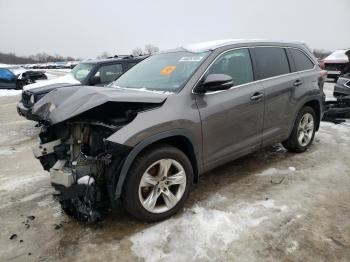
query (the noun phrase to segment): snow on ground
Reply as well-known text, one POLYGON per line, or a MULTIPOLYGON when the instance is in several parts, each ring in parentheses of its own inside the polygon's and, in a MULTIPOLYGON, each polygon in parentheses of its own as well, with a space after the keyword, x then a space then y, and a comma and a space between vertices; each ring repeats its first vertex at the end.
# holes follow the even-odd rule
POLYGON ((278 174, 283 175, 287 175, 291 174, 296 171, 296 168, 294 167, 287 167, 289 168, 285 170, 281 170, 274 168, 269 168, 260 173, 256 174, 258 176, 272 176, 278 174))
POLYGON ((280 212, 287 210, 287 206, 277 206, 274 200, 260 201, 249 203, 233 203, 222 196, 214 195, 210 201, 214 203, 219 199, 224 199, 227 203, 226 210, 213 209, 199 206, 198 205, 188 210, 179 218, 173 218, 146 229, 130 237, 131 242, 133 243, 132 250, 138 257, 143 259, 147 262, 160 261, 187 261, 190 257, 192 261, 211 260, 216 258, 220 253, 224 253, 230 243, 239 238, 243 231, 256 227, 261 223, 269 218, 272 214, 269 209, 277 210, 280 212), (258 215, 263 211, 264 215, 258 215), (147 243, 147 248, 144 244, 147 243))
POLYGON ((3 96, 15 96, 20 94, 23 92, 20 90, 4 89, 0 89, 0 97, 3 96))
MULTIPOLYGON (((47 77, 47 80, 49 80, 57 78, 57 75, 50 73, 45 73, 47 77)), ((47 81, 45 80, 39 80, 36 82, 41 81, 47 81)))
POLYGON ((43 180, 41 179, 47 178, 47 174, 46 174, 42 172, 38 172, 30 174, 24 177, 18 178, 15 180, 11 177, 0 177, 0 191, 13 191, 18 189, 19 188, 28 186, 32 184, 34 184, 38 181, 43 180))

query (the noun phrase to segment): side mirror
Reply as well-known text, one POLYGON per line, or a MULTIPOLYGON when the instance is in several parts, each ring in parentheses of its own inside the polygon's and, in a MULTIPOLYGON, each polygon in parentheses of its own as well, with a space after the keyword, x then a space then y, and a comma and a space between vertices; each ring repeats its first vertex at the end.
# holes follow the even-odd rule
POLYGON ((100 77, 96 76, 94 76, 90 79, 89 83, 90 85, 94 85, 101 84, 101 80, 100 77))
POLYGON ((204 93, 213 91, 217 91, 230 89, 234 85, 232 77, 228 75, 224 74, 209 74, 204 80, 204 81, 197 86, 195 90, 196 92, 200 93, 204 93))

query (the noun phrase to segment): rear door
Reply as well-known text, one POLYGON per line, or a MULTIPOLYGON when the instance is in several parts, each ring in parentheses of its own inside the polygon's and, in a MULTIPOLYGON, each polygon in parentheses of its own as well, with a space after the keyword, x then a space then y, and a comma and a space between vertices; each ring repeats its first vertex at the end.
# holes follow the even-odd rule
POLYGON ((294 115, 294 108, 296 104, 294 97, 295 92, 297 75, 291 73, 291 68, 285 48, 281 47, 254 47, 252 50, 253 58, 257 79, 260 80, 264 88, 265 98, 264 123, 263 128, 263 146, 268 145, 274 142, 279 142, 289 136, 290 122, 294 115))
MULTIPOLYGON (((320 69, 316 70, 317 65, 311 59, 305 52, 300 49, 296 48, 287 48, 287 53, 290 59, 292 66, 292 70, 297 76, 297 80, 295 94, 299 101, 303 101, 305 96, 319 95, 323 95, 323 80, 320 76, 320 69)), ((295 112, 300 108, 296 107, 294 111, 294 116, 299 112, 295 112)))
POLYGON ((264 105, 263 88, 260 83, 254 83, 254 77, 249 49, 243 48, 224 52, 217 58, 209 68, 203 77, 202 80, 209 74, 226 74, 232 76, 235 86, 228 90, 213 92, 196 96, 196 101, 199 109, 202 122, 203 146, 203 158, 206 170, 210 169, 261 147, 261 136, 262 130, 264 105))

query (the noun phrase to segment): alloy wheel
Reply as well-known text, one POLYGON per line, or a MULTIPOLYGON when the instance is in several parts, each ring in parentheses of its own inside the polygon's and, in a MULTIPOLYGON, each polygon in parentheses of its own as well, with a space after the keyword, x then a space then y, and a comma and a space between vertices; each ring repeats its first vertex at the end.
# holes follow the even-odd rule
POLYGON ((305 113, 302 117, 299 124, 298 129, 298 136, 297 134, 298 141, 300 145, 305 147, 306 146, 309 144, 312 138, 314 131, 314 119, 311 113, 305 113))
POLYGON ((174 207, 181 200, 186 188, 186 174, 182 165, 174 159, 162 159, 155 162, 148 167, 141 178, 139 186, 139 199, 143 207, 148 211, 152 213, 163 213, 168 211, 174 207))

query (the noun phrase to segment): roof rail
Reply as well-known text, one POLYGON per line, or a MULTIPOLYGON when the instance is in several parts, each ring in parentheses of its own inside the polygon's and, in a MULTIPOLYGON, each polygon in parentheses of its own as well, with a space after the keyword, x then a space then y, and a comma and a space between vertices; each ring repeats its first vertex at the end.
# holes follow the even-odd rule
POLYGON ((133 55, 113 55, 115 56, 107 57, 108 59, 117 58, 126 59, 134 57, 133 55))

